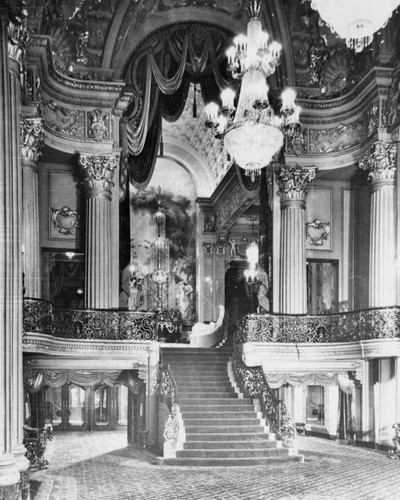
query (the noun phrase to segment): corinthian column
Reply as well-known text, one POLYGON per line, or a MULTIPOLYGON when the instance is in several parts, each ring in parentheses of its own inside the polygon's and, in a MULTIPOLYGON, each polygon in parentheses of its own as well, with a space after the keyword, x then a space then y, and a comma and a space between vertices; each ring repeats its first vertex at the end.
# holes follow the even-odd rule
POLYGON ((22 242, 24 251, 23 256, 23 266, 25 290, 25 296, 33 298, 41 298, 40 253, 39 216, 38 182, 37 167, 37 161, 42 141, 42 118, 29 118, 21 120, 20 124, 21 140, 22 176, 22 242))
POLYGON ((369 177, 371 184, 370 239, 369 284, 369 307, 376 307, 392 306, 396 304, 395 242, 395 203, 394 196, 396 164, 396 145, 377 142, 370 149, 367 154, 360 162, 360 169, 369 170, 369 177))
POLYGON ((307 185, 315 176, 315 169, 305 169, 297 167, 285 167, 281 169, 277 177, 281 208, 280 262, 280 281, 279 285, 280 307, 280 312, 287 314, 305 314, 307 310, 306 256, 305 243, 306 238, 305 231, 305 211, 306 189, 307 185))
POLYGON ((112 306, 111 238, 111 190, 113 173, 119 162, 119 153, 97 155, 88 155, 81 152, 79 162, 83 176, 86 200, 86 241, 85 264, 85 304, 86 308, 106 309, 112 306))
MULTIPOLYGON (((21 50, 20 40, 24 33, 24 12, 18 12, 18 1, 13 4, 6 1, 0 3, 0 184, 0 362, 0 498, 15 499, 20 495, 20 472, 24 474, 30 465, 24 456, 24 449, 22 444, 23 432, 22 351, 22 285, 20 228, 21 200, 20 194, 21 190, 19 140, 19 112, 20 108, 19 77, 21 50)), ((27 482, 23 480, 24 487, 27 482)))

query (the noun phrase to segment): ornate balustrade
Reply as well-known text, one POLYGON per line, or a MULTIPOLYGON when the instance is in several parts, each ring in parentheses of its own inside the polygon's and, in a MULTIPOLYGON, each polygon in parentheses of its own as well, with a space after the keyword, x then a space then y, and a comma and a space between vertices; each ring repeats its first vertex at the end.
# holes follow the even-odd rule
POLYGON ((40 333, 60 338, 77 339, 118 340, 156 340, 156 312, 136 312, 112 310, 77 310, 58 307, 46 301, 37 299, 25 299, 23 313, 23 332, 40 333))
POLYGON ((283 343, 317 343, 346 342, 366 340, 400 338, 400 307, 390 307, 388 308, 373 309, 337 314, 312 316, 306 315, 281 315, 277 314, 251 315, 245 316, 236 334, 235 343, 256 342, 268 343, 272 342, 283 343))
POLYGON ((166 401, 169 411, 169 415, 165 424, 163 436, 164 437, 163 456, 166 458, 176 458, 176 451, 183 449, 183 444, 185 440, 185 432, 179 405, 177 386, 175 380, 168 364, 163 364, 161 359, 158 373, 157 382, 157 391, 160 397, 166 401))
POLYGON ((296 428, 290 417, 288 416, 286 406, 282 401, 276 398, 271 389, 265 376, 261 366, 249 367, 243 362, 241 355, 235 345, 232 361, 233 370, 236 382, 243 393, 248 397, 257 398, 260 402, 263 415, 267 422, 275 433, 278 439, 282 440, 284 447, 293 449, 295 448, 296 428))

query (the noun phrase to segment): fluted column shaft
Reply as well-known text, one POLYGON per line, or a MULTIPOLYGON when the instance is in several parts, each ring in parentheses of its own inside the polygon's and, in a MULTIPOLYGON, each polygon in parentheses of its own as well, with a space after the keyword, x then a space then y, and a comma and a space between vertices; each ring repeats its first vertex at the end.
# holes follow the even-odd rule
POLYGON ((111 197, 112 177, 119 160, 119 154, 102 155, 100 156, 81 154, 79 161, 84 179, 86 202, 86 241, 85 264, 85 308, 106 309, 112 307, 111 242, 110 238, 111 232, 111 197))
POLYGON ((394 306, 396 303, 395 244, 395 199, 394 195, 395 183, 394 179, 396 168, 396 146, 379 142, 374 145, 360 163, 360 169, 369 170, 369 178, 371 182, 370 242, 369 283, 369 307, 375 307, 394 306))
POLYGON ((280 275, 279 292, 280 312, 286 314, 305 314, 307 310, 307 294, 305 232, 305 214, 306 186, 315 176, 315 169, 293 168, 282 168, 277 177, 281 202, 280 264, 280 275))
POLYGON ((39 211, 37 159, 42 141, 42 118, 26 118, 21 121, 21 146, 22 168, 22 232, 24 285, 26 297, 37 298, 41 298, 41 278, 40 247, 39 218, 39 211))
POLYGON ((16 119, 19 112, 19 96, 16 87, 16 62, 9 59, 8 31, 9 23, 9 10, 3 2, 0 7, 0 180, 0 203, 2 208, 0 212, 0 496, 12 499, 18 497, 19 489, 20 471, 27 469, 27 461, 22 456, 17 465, 14 452, 19 454, 22 443, 22 313, 21 263, 19 230, 20 205, 19 151, 19 133, 16 119))

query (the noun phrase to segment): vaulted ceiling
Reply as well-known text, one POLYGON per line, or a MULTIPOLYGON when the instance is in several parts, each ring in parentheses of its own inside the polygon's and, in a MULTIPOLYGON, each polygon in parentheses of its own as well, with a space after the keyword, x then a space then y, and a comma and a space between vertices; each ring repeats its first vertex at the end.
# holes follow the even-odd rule
MULTIPOLYGON (((214 36, 223 37, 229 47, 231 37, 241 31, 245 31, 247 19, 246 0, 34 0, 28 0, 28 22, 31 32, 50 36, 53 42, 53 56, 58 70, 76 78, 95 79, 124 79, 127 66, 151 34, 164 31, 179 23, 183 25, 196 24, 197 43, 201 44, 204 31, 214 29, 214 36)), ((388 26, 375 37, 374 43, 360 54, 356 55, 322 22, 317 12, 311 9, 309 0, 262 0, 262 17, 265 27, 274 39, 282 43, 283 47, 282 63, 272 84, 280 88, 286 85, 298 86, 302 96, 312 100, 336 97, 349 91, 366 71, 378 60, 380 64, 391 64, 398 47, 399 14, 395 14, 388 26)))

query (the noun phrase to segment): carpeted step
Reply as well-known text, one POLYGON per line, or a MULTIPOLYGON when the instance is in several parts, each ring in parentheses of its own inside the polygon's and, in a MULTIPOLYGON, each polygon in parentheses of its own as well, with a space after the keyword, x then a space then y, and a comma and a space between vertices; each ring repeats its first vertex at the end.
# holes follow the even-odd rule
POLYGON ((187 399, 193 400, 196 399, 206 399, 209 397, 221 399, 226 398, 230 398, 237 399, 238 395, 234 392, 221 392, 217 391, 219 392, 208 393, 210 392, 187 392, 180 394, 179 392, 179 401, 183 402, 187 399))
POLYGON ((177 452, 177 457, 184 458, 184 457, 191 458, 245 458, 254 457, 258 458, 263 457, 267 457, 288 456, 288 449, 282 448, 259 449, 255 448, 256 449, 243 448, 245 449, 221 449, 217 450, 213 449, 185 449, 177 452))
POLYGON ((258 439, 256 440, 236 440, 238 441, 230 440, 224 441, 220 440, 216 441, 205 441, 201 440, 197 441, 188 441, 184 443, 184 449, 196 449, 194 450, 203 449, 244 449, 248 448, 252 449, 277 448, 278 446, 278 442, 267 439, 258 439))
POLYGON ((219 398, 206 398, 192 397, 180 398, 180 407, 187 405, 203 406, 207 404, 212 405, 228 405, 235 404, 237 400, 237 402, 243 404, 244 399, 239 399, 237 394, 229 394, 229 397, 219 398))
POLYGON ((226 386, 221 385, 217 387, 212 387, 200 385, 199 387, 194 386, 186 387, 188 386, 183 386, 179 388, 179 394, 181 397, 185 397, 185 394, 189 393, 190 394, 205 394, 206 396, 211 395, 215 395, 222 393, 234 393, 234 389, 232 387, 226 386))
POLYGON ((229 426, 231 427, 244 425, 247 426, 256 425, 260 425, 260 420, 253 413, 253 419, 247 416, 243 418, 234 418, 230 415, 226 415, 225 418, 221 416, 217 418, 203 418, 199 416, 199 418, 188 418, 184 417, 184 421, 185 427, 189 428, 195 426, 229 426))
POLYGON ((255 457, 233 458, 191 458, 187 457, 181 458, 169 458, 157 457, 157 464, 160 465, 183 466, 224 466, 222 467, 231 466, 242 466, 265 465, 273 463, 300 462, 304 462, 304 456, 300 455, 294 456, 282 455, 284 456, 264 457, 257 458, 255 457))
POLYGON ((237 410, 223 412, 219 411, 211 411, 207 408, 203 408, 203 411, 197 412, 192 412, 186 411, 181 409, 182 415, 186 424, 191 419, 218 419, 220 418, 225 420, 229 418, 240 419, 246 419, 254 417, 254 411, 255 410, 251 411, 251 406, 250 409, 246 411, 235 411, 237 410))
POLYGON ((230 426, 225 424, 223 425, 191 425, 185 426, 185 432, 188 434, 194 433, 199 434, 211 434, 216 433, 237 434, 247 433, 262 432, 263 428, 261 425, 234 425, 230 426))
POLYGON ((234 441, 232 442, 243 441, 247 441, 251 442, 256 441, 268 441, 274 438, 274 434, 264 432, 262 429, 257 432, 253 432, 243 433, 238 432, 234 434, 225 433, 219 433, 217 432, 206 435, 205 433, 192 433, 186 432, 186 442, 196 442, 200 441, 205 442, 209 442, 213 441, 218 442, 234 441))
POLYGON ((244 400, 238 399, 232 400, 232 404, 227 404, 225 405, 221 404, 217 405, 209 404, 199 405, 195 405, 181 404, 180 407, 182 413, 187 412, 196 412, 196 413, 204 411, 217 412, 221 413, 226 412, 234 412, 238 411, 243 412, 248 412, 250 413, 254 411, 254 407, 250 401, 243 403, 244 400), (233 403, 238 403, 234 405, 233 403))

